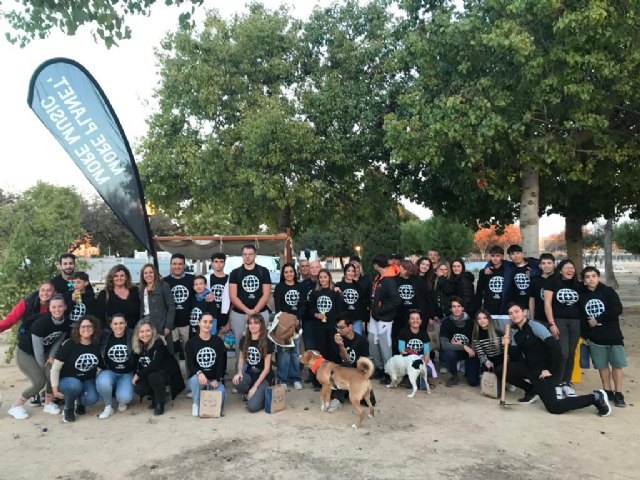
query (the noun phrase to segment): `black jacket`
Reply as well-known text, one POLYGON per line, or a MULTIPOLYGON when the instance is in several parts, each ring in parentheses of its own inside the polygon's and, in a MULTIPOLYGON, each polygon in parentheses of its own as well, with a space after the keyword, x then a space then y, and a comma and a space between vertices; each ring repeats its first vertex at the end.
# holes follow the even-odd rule
POLYGON ((394 320, 398 308, 402 302, 398 292, 395 276, 388 276, 386 270, 383 275, 379 275, 373 283, 372 288, 371 316, 377 321, 390 322, 394 320))
POLYGON ((454 295, 459 297, 462 299, 465 310, 471 317, 477 308, 473 305, 474 295, 474 281, 475 279, 473 273, 466 271, 458 275, 454 275, 450 278, 454 286, 454 295))

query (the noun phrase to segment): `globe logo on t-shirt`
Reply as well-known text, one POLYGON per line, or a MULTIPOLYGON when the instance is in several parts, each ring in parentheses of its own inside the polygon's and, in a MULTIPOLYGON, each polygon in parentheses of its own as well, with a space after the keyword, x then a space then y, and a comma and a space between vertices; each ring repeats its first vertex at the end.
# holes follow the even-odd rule
POLYGON ((514 277, 514 281, 516 286, 520 291, 524 291, 528 289, 530 284, 530 280, 528 276, 524 273, 517 273, 514 277))
POLYGON ((411 300, 414 296, 414 291, 413 286, 408 284, 405 284, 398 287, 398 291, 400 296, 403 300, 411 300))
POLYGON ((62 334, 59 330, 48 335, 43 339, 43 343, 45 346, 49 346, 53 344, 62 334))
POLYGON ((297 307, 297 306, 299 302, 300 295, 298 291, 296 290, 290 290, 285 293, 284 297, 285 303, 291 307, 297 307))
POLYGON ((96 367, 98 364, 98 359, 95 354, 89 353, 84 353, 79 356, 76 360, 75 365, 76 370, 85 373, 96 367))
POLYGON ((423 353, 424 343, 419 339, 415 338, 408 340, 407 345, 406 345, 408 349, 410 349, 419 354, 423 353))
POLYGON ((457 340, 458 341, 463 345, 467 345, 469 344, 469 340, 467 336, 463 334, 459 333, 455 333, 452 338, 451 340, 452 342, 457 340))
POLYGON ((585 310, 587 317, 592 318, 597 318, 605 312, 605 306, 603 302, 599 299, 590 299, 585 306, 585 310))
POLYGON ((260 354, 259 349, 253 346, 249 346, 247 350, 247 363, 252 366, 255 366, 259 364, 261 359, 261 355, 260 354))
POLYGON ((113 362, 119 364, 125 363, 128 359, 128 349, 126 345, 122 344, 116 344, 109 349, 107 353, 107 357, 113 362))
POLYGON ((70 314, 70 318, 71 322, 75 323, 79 321, 81 317, 85 315, 87 310, 85 304, 83 303, 78 303, 74 305, 73 309, 70 314))
POLYGON ((544 288, 541 288, 540 291, 540 299, 544 301, 544 288))
POLYGON ((575 290, 567 288, 561 288, 556 294, 556 298, 558 302, 568 306, 571 306, 577 302, 579 298, 578 294, 575 290))
POLYGON ((348 354, 350 363, 353 364, 356 360, 356 353, 353 349, 349 348, 348 349, 348 354))
POLYGON ((185 286, 181 285, 175 285, 171 290, 176 306, 178 306, 186 302, 189 296, 189 290, 185 286))
POLYGON ((488 284, 489 286, 490 291, 494 293, 494 294, 498 294, 502 293, 503 289, 504 279, 502 276, 495 276, 490 279, 488 284))
POLYGON ((244 277, 241 283, 242 287, 246 293, 253 293, 257 291, 260 285, 260 283, 257 277, 253 275, 249 275, 244 277))
POLYGON ((196 360, 198 364, 201 368, 207 369, 212 367, 215 363, 216 359, 216 353, 214 349, 210 347, 202 347, 198 352, 196 356, 196 360))
POLYGON ((214 301, 218 303, 222 302, 223 295, 224 289, 224 285, 219 284, 215 284, 211 289, 214 297, 214 301))
POLYGON ((194 327, 198 326, 199 322, 200 319, 203 313, 201 309, 197 307, 195 307, 191 310, 190 317, 190 325, 194 327))
POLYGON ((139 362, 140 366, 144 368, 150 365, 151 361, 151 359, 147 356, 142 356, 139 358, 139 362))
POLYGON ((333 306, 332 301, 328 296, 324 295, 321 296, 317 298, 317 308, 320 313, 326 313, 330 311, 332 307, 333 306))
POLYGON ((348 305, 352 306, 356 304, 359 299, 359 295, 356 289, 348 288, 342 291, 342 297, 345 303, 348 305))

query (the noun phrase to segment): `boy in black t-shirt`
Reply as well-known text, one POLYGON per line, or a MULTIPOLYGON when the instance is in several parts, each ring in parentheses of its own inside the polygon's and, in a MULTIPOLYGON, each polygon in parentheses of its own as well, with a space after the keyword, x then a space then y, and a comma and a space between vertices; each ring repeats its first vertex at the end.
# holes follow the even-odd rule
POLYGON ((184 255, 180 253, 176 253, 171 256, 170 265, 170 274, 162 279, 170 286, 175 305, 175 327, 172 333, 173 347, 174 351, 179 353, 180 359, 184 359, 183 347, 189 339, 190 316, 193 305, 195 293, 193 287, 194 275, 185 272, 186 259, 184 255))
POLYGON ((218 328, 222 333, 226 333, 231 329, 228 321, 230 305, 229 292, 229 275, 224 273, 224 269, 226 262, 226 255, 221 252, 216 252, 211 256, 212 268, 212 272, 209 277, 209 285, 218 314, 218 328))

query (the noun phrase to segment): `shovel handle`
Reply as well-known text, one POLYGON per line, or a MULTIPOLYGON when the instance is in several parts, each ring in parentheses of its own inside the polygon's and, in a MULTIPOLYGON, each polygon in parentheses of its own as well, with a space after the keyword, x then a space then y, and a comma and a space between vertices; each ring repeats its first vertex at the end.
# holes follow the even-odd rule
MULTIPOLYGON (((509 344, 507 344, 504 349, 503 367, 502 374, 501 390, 501 394, 500 405, 505 405, 506 385, 507 368, 508 360, 509 344)), ((506 324, 505 332, 505 336, 510 337, 510 332, 511 326, 506 324)))

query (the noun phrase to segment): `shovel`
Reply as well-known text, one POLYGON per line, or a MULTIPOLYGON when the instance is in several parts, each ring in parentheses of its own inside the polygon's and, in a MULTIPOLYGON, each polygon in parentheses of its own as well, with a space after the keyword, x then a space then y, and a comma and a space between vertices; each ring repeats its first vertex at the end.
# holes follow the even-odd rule
MULTIPOLYGON (((500 406, 504 407, 508 406, 505 401, 506 391, 506 384, 507 370, 508 360, 509 344, 507 344, 504 349, 504 354, 502 376, 501 389, 500 406)), ((507 325, 505 329, 505 336, 510 337, 510 332, 511 326, 507 325)))

